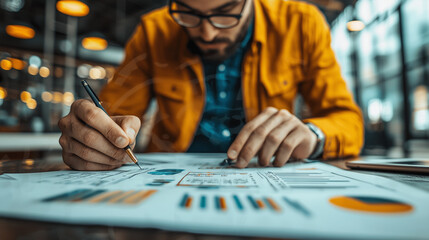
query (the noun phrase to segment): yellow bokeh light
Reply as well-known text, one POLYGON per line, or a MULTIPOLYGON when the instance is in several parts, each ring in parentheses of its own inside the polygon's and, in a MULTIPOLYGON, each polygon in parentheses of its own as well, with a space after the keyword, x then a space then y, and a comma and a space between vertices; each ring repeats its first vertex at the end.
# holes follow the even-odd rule
POLYGON ((92 79, 104 79, 106 76, 106 71, 103 67, 97 66, 98 67, 94 67, 90 69, 89 76, 92 79))
POLYGON ((46 91, 42 93, 42 97, 41 95, 43 101, 46 102, 51 102, 53 100, 53 96, 52 93, 46 91))
POLYGON ((0 88, 0 99, 5 99, 7 95, 7 90, 5 88, 1 87, 0 88))
POLYGON ((361 31, 365 28, 365 24, 361 21, 357 20, 352 20, 354 21, 349 21, 347 24, 347 29, 352 32, 356 32, 361 31))
POLYGON ((63 96, 63 103, 68 106, 71 106, 74 101, 74 95, 70 92, 65 92, 63 96))
POLYGON ((16 38, 25 39, 30 39, 34 38, 35 34, 35 31, 31 28, 26 26, 20 25, 8 25, 6 28, 6 33, 11 36, 16 38))
POLYGON ((76 0, 61 0, 57 2, 56 7, 58 11, 64 14, 71 16, 78 17, 82 17, 88 15, 89 11, 89 6, 84 3, 80 1, 76 0))
POLYGON ((35 109, 37 106, 37 101, 34 99, 29 99, 26 103, 27 107, 30 109, 35 109))
POLYGON ((7 59, 3 59, 0 61, 0 65, 3 70, 10 70, 12 67, 13 66, 11 61, 7 59))
POLYGON ((39 73, 41 77, 46 78, 50 75, 50 71, 49 68, 45 67, 41 67, 39 71, 39 73))
POLYGON ((87 37, 82 40, 82 46, 86 49, 96 51, 100 51, 106 49, 108 45, 108 43, 105 39, 98 37, 87 37))
POLYGON ((20 98, 22 102, 27 103, 31 98, 32 100, 32 96, 30 92, 26 91, 22 91, 20 95, 20 98))
POLYGON ((51 100, 55 103, 59 103, 62 102, 63 96, 64 95, 60 92, 54 92, 53 95, 53 100, 51 100))
POLYGON ((17 70, 22 70, 26 67, 26 63, 22 60, 15 58, 9 58, 9 59, 12 63, 13 68, 17 70))
POLYGON ((36 66, 32 65, 31 64, 28 68, 28 72, 29 74, 34 76, 38 74, 39 70, 36 66))
POLYGON ((26 159, 24 162, 25 165, 29 165, 30 166, 34 164, 34 160, 32 159, 26 159))

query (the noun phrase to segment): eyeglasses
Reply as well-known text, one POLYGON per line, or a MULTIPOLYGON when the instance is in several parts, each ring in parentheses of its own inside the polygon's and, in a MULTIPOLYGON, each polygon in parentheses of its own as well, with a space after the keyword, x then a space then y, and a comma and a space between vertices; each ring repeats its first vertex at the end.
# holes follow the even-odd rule
POLYGON ((179 1, 170 0, 169 5, 169 11, 174 20, 180 25, 184 27, 191 28, 196 27, 200 25, 203 19, 207 19, 210 23, 214 27, 222 29, 231 28, 237 25, 242 17, 242 13, 246 4, 246 0, 243 1, 243 5, 239 14, 215 14, 205 15, 194 12, 192 7, 191 7, 186 4, 179 1), (184 11, 179 9, 183 8, 191 10, 189 11, 184 11))

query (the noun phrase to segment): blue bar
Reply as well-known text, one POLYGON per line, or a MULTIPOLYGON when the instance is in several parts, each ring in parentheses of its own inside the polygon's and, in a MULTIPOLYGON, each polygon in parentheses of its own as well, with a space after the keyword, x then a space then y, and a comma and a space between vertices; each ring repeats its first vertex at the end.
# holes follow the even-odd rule
POLYGON ((247 197, 251 204, 255 209, 259 209, 259 207, 257 203, 253 198, 252 196, 248 195, 248 197, 247 197))
POLYGON ((43 201, 46 202, 54 201, 59 200, 68 200, 73 198, 79 194, 83 194, 81 193, 91 191, 88 189, 79 189, 77 190, 73 190, 75 191, 68 192, 44 199, 43 201))
POLYGON ((266 205, 272 210, 276 210, 274 208, 268 200, 267 198, 263 198, 263 199, 265 203, 265 205, 266 205))
POLYGON ((287 198, 288 197, 283 197, 283 199, 285 202, 296 210, 300 212, 304 215, 308 217, 312 214, 304 207, 298 202, 292 200, 287 198))
POLYGON ((206 196, 201 196, 201 198, 200 205, 201 209, 205 209, 206 207, 206 196))
POLYGON ((180 207, 185 208, 186 208, 186 203, 189 196, 189 194, 185 194, 182 199, 180 203, 180 207))
POLYGON ((233 198, 236 204, 238 209, 240 210, 244 210, 244 208, 240 200, 237 195, 234 195, 233 198))
POLYGON ((219 196, 215 196, 215 205, 217 209, 217 210, 221 210, 220 201, 220 197, 219 196))
POLYGON ((90 192, 85 194, 85 195, 80 196, 77 198, 72 199, 72 201, 82 201, 88 199, 92 197, 100 194, 106 192, 106 190, 94 190, 90 192))

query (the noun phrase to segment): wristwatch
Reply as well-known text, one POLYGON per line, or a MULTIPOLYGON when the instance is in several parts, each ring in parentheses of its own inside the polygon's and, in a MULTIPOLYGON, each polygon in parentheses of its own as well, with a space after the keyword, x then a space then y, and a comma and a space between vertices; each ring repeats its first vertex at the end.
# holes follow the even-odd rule
POLYGON ((317 159, 321 157, 323 153, 325 142, 326 139, 324 134, 318 127, 311 123, 306 123, 306 124, 312 132, 316 134, 317 138, 317 143, 315 148, 313 152, 308 158, 309 159, 317 159))

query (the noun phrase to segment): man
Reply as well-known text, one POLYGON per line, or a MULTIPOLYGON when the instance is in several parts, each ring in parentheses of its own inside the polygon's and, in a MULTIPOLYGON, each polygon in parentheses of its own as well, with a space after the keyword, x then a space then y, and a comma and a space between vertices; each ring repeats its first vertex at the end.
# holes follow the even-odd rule
POLYGON ((107 84, 100 95, 104 105, 113 117, 109 117, 88 100, 78 100, 72 105, 70 113, 58 122, 63 134, 60 139, 64 162, 74 169, 83 170, 106 170, 118 167, 128 160, 122 148, 133 142, 140 127, 140 120, 153 98, 157 101, 158 109, 147 152, 196 152, 200 151, 227 152, 228 157, 235 160, 238 168, 245 168, 252 157, 257 156, 260 166, 267 166, 274 155, 273 166, 282 166, 291 158, 299 159, 312 158, 328 159, 358 155, 363 141, 363 127, 360 110, 354 103, 340 74, 340 70, 330 46, 330 32, 325 20, 315 7, 301 2, 277 0, 174 0, 167 6, 143 16, 134 34, 126 46, 125 59, 118 69, 112 81, 107 84), (311 110, 312 117, 302 121, 292 114, 294 101, 299 92, 311 110))

